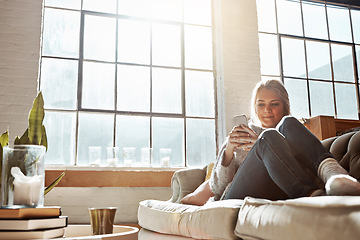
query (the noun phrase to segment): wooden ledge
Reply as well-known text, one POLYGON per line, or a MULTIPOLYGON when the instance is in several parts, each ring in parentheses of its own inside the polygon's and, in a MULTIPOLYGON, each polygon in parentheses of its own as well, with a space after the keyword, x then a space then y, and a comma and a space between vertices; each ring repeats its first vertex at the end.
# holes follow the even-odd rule
POLYGON ((356 127, 360 127, 360 120, 338 119, 334 119, 334 117, 332 116, 324 116, 320 115, 309 119, 304 125, 320 140, 323 140, 332 137, 336 136, 336 133, 339 132, 356 127))
MULTIPOLYGON (((66 170, 66 174, 57 186, 58 187, 171 187, 171 178, 173 174, 176 170, 163 170, 159 171, 155 170, 100 170, 66 170)), ((47 186, 53 182, 64 170, 46 170, 45 177, 45 186, 47 186)))

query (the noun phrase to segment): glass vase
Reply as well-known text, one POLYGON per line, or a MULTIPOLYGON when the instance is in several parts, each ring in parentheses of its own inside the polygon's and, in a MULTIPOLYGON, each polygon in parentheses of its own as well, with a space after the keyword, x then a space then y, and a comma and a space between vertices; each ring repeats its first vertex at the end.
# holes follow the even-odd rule
POLYGON ((44 163, 45 147, 37 145, 15 145, 14 147, 6 146, 3 149, 2 175, 1 180, 2 207, 11 207, 15 206, 30 207, 41 207, 44 203, 44 182, 45 172, 44 163))

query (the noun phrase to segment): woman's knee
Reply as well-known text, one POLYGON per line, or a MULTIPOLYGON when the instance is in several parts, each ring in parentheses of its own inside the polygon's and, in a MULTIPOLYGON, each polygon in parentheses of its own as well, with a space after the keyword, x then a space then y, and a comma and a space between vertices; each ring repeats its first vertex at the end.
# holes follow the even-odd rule
POLYGON ((268 129, 264 131, 263 131, 260 136, 258 141, 259 147, 259 149, 263 149, 261 150, 268 149, 272 149, 272 152, 282 152, 285 147, 287 141, 282 133, 275 129, 268 129))
POLYGON ((300 123, 295 117, 288 115, 286 116, 284 116, 281 120, 276 127, 276 129, 280 129, 278 128, 283 127, 293 126, 294 124, 298 124, 300 123))
POLYGON ((271 143, 278 142, 280 140, 281 142, 284 138, 284 136, 277 130, 273 128, 269 129, 267 129, 262 132, 259 138, 259 140, 263 142, 263 141, 271 143))

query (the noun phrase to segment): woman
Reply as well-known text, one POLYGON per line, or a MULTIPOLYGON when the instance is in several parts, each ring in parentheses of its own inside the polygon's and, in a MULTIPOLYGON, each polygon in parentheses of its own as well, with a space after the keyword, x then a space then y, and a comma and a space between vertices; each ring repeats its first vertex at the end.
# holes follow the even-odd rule
POLYGON ((248 196, 273 200, 287 199, 308 196, 313 196, 319 193, 319 189, 323 189, 325 183, 326 195, 360 195, 360 183, 346 172, 323 146, 320 141, 297 120, 289 115, 290 111, 288 95, 286 89, 280 81, 274 80, 266 80, 258 83, 253 92, 252 101, 252 119, 253 123, 249 123, 249 127, 243 125, 234 127, 230 133, 226 142, 221 149, 210 180, 201 185, 195 192, 182 199, 182 203, 202 205, 213 195, 215 200, 224 199, 242 199, 248 196))

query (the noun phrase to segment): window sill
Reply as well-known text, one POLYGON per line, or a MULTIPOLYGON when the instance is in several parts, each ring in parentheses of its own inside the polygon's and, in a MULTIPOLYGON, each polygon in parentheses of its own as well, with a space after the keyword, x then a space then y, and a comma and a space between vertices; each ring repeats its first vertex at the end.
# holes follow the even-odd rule
POLYGON ((66 170, 66 174, 56 187, 171 187, 171 177, 175 171, 184 168, 153 168, 119 167, 86 167, 64 166, 46 166, 45 175, 45 186, 47 186, 53 182, 62 172, 66 170))

